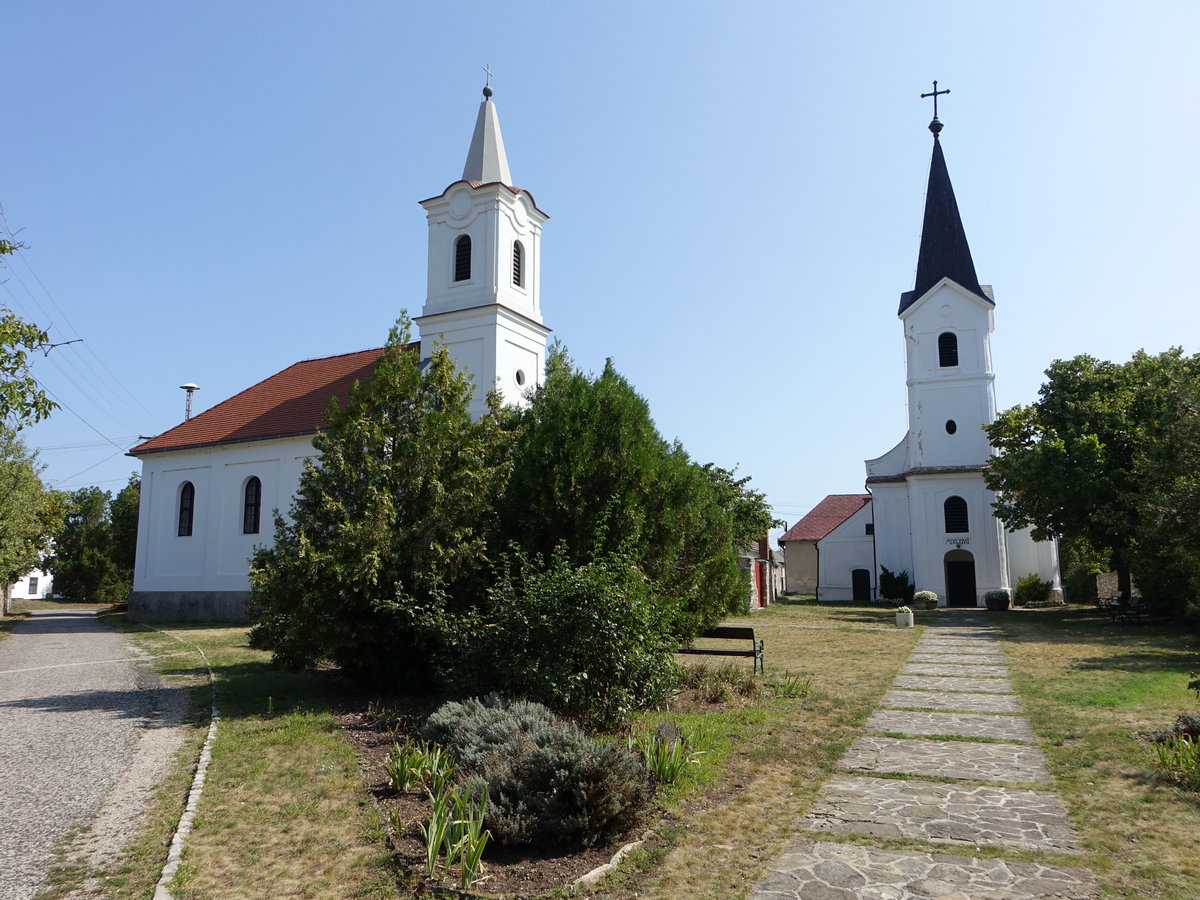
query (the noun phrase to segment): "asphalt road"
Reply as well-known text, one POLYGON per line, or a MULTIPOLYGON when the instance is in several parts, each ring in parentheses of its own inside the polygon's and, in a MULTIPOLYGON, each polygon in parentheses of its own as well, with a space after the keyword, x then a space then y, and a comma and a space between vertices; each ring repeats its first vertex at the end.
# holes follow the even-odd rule
POLYGON ((88 825, 107 794, 129 767, 140 735, 164 723, 163 709, 167 691, 123 634, 103 626, 89 610, 37 610, 0 644, 0 899, 25 900, 34 896, 42 883, 56 848, 68 835, 88 825))

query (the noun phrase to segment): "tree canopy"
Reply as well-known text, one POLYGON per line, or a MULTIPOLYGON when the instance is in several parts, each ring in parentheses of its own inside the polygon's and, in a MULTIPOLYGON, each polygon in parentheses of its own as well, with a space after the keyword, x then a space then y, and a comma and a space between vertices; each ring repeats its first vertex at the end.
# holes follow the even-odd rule
POLYGON ((59 493, 48 489, 41 480, 42 469, 35 454, 28 451, 13 428, 0 422, 0 595, 0 614, 8 615, 9 589, 14 582, 37 567, 61 519, 63 498, 59 493))
POLYGON ((332 405, 327 426, 313 441, 321 456, 307 465, 287 519, 277 516, 274 546, 257 549, 251 563, 255 644, 272 649, 279 660, 296 666, 331 658, 349 671, 374 678, 427 679, 451 615, 485 589, 486 539, 497 494, 508 474, 502 448, 505 437, 492 415, 473 422, 468 409, 472 388, 443 347, 434 350, 425 367, 410 342, 411 325, 405 316, 392 331, 370 381, 354 384, 344 406, 332 405))
POLYGON ((1200 427, 1197 423, 1200 359, 1176 348, 1156 356, 1140 351, 1126 364, 1115 364, 1084 355, 1051 364, 1037 403, 1004 411, 986 431, 996 452, 985 475, 989 488, 997 492, 996 513, 1011 528, 1032 526, 1034 538, 1063 537, 1105 552, 1119 575, 1121 591, 1129 593, 1135 563, 1143 578, 1174 557, 1167 545, 1176 543, 1181 523, 1178 511, 1200 498, 1196 491, 1195 466, 1200 427))
POLYGON ((661 697, 674 676, 672 651, 699 629, 746 604, 749 584, 738 568, 737 552, 773 524, 763 496, 729 470, 694 462, 678 443, 667 443, 655 427, 646 403, 610 363, 598 378, 578 371, 562 351, 551 352, 544 385, 530 394, 527 409, 500 408, 493 393, 488 414, 474 422, 468 412, 472 386, 442 347, 423 362, 409 340, 409 321, 401 319, 368 382, 354 385, 344 406, 332 406, 287 518, 277 517, 274 546, 257 549, 251 562, 253 641, 287 665, 307 665, 329 658, 353 674, 410 683, 433 679, 465 691, 496 688, 540 700, 584 720, 613 724, 637 706, 661 697))
MULTIPOLYGON (((28 357, 30 352, 43 346, 48 340, 47 334, 36 326, 20 319, 8 308, 0 307, 0 422, 20 426, 45 419, 56 406, 30 372, 28 357)), ((21 246, 0 230, 0 259, 18 250, 21 246)))

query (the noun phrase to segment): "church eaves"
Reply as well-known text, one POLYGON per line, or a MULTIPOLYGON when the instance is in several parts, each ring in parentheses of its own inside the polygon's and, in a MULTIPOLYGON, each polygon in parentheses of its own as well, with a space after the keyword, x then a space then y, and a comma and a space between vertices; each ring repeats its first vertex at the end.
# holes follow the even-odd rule
POLYGON ((492 92, 491 87, 484 87, 484 101, 480 107, 467 159, 461 180, 483 183, 499 182, 511 186, 512 182, 495 105, 490 99, 492 92))
POLYGON ((934 145, 927 189, 922 233, 914 289, 902 294, 898 314, 901 314, 939 282, 943 278, 948 278, 991 304, 993 303, 979 283, 946 165, 938 134, 942 124, 935 118, 929 129, 934 132, 934 145))

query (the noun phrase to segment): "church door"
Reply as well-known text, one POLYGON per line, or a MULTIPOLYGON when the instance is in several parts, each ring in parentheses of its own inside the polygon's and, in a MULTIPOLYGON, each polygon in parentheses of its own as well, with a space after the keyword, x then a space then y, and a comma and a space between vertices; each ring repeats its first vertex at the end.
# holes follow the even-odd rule
POLYGON ((869 569, 854 569, 852 572, 852 601, 867 602, 871 600, 871 581, 869 569))
POLYGON ((963 550, 956 550, 946 554, 945 572, 948 607, 973 607, 977 606, 976 591, 975 564, 972 554, 963 550))

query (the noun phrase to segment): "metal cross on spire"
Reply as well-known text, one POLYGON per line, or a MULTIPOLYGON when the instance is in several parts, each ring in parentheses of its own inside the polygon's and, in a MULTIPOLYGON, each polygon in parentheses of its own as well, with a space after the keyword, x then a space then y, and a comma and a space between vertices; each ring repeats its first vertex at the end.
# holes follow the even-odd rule
POLYGON ((934 135, 936 139, 943 127, 938 118, 937 107, 937 99, 939 95, 950 94, 950 89, 938 90, 938 80, 933 80, 933 91, 921 94, 921 99, 932 97, 934 102, 934 112, 932 121, 930 122, 929 129, 934 135))
POLYGON ((490 64, 486 64, 483 68, 486 74, 485 87, 483 91, 484 96, 489 98, 492 96, 493 92, 490 86, 490 81, 494 74, 490 68, 490 64))

